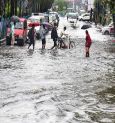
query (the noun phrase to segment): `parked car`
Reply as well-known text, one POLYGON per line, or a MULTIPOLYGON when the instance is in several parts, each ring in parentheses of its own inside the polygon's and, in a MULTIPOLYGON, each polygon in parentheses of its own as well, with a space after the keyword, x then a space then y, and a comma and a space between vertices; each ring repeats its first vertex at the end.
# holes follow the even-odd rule
POLYGON ((109 35, 111 30, 112 30, 113 26, 113 23, 110 23, 109 25, 102 28, 102 34, 107 35, 109 35))
POLYGON ((102 25, 97 24, 96 26, 95 24, 96 30, 96 31, 101 32, 102 32, 102 25))
POLYGON ((80 16, 79 17, 79 21, 89 21, 90 19, 90 13, 85 13, 80 16))
MULTIPOLYGON (((19 18, 19 22, 16 22, 14 29, 15 42, 13 42, 18 44, 16 45, 23 46, 24 45, 27 39, 27 20, 24 18, 19 18)), ((10 38, 11 40, 10 36, 11 38, 10 33, 10 28, 7 29, 6 43, 7 45, 11 45, 11 41, 10 38)))

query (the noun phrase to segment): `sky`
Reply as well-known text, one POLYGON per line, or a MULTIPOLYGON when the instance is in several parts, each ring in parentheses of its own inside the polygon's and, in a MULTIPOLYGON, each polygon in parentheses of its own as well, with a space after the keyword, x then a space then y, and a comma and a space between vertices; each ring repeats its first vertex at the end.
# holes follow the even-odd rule
MULTIPOLYGON (((93 6, 94 0, 88 0, 88 9, 89 11, 92 7, 93 9, 93 6)), ((82 0, 83 4, 86 0, 82 0)))
MULTIPOLYGON (((90 9, 95 7, 93 7, 94 0, 88 0, 88 1, 88 10, 92 10, 90 9)), ((75 0, 67 0, 65 1, 69 1, 73 2, 75 0)), ((85 1, 87 1, 87 0, 83 0, 82 0, 83 4, 85 1)))
POLYGON ((89 11, 92 7, 93 9, 93 6, 94 0, 88 0, 88 9, 89 11))

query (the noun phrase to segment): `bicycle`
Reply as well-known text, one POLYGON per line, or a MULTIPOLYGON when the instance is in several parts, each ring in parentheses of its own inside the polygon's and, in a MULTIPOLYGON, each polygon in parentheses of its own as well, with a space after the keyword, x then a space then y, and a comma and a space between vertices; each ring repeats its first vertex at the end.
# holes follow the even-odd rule
POLYGON ((75 39, 73 38, 69 38, 71 37, 70 35, 68 39, 69 39, 69 50, 71 48, 75 48, 76 44, 75 46, 75 39))
POLYGON ((57 44, 58 48, 62 48, 67 49, 67 48, 72 49, 70 48, 75 48, 75 43, 73 39, 69 37, 72 37, 71 36, 64 38, 58 37, 58 46, 57 44), (64 40, 68 40, 68 44, 65 43, 64 40))

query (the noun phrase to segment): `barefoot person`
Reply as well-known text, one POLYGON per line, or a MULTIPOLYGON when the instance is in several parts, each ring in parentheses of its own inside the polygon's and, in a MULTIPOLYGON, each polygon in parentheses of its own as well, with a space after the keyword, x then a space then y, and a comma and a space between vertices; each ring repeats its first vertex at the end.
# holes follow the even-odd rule
POLYGON ((54 44, 52 48, 50 49, 57 48, 57 42, 58 36, 57 29, 57 25, 58 24, 54 23, 54 26, 51 32, 51 37, 53 40, 54 44))
POLYGON ((42 42, 42 49, 45 49, 46 43, 46 34, 45 25, 41 25, 40 31, 40 35, 42 42))
POLYGON ((68 33, 66 29, 66 26, 64 26, 64 27, 60 34, 60 39, 61 37, 62 41, 60 41, 60 48, 64 48, 65 49, 69 47, 69 43, 67 37, 68 39, 68 33))
POLYGON ((86 29, 86 41, 85 45, 86 53, 86 57, 89 57, 89 53, 90 47, 92 43, 92 41, 90 37, 89 33, 86 29))
POLYGON ((33 49, 34 51, 35 43, 35 28, 34 24, 33 24, 31 29, 29 30, 28 35, 30 42, 28 48, 29 49, 31 45, 33 45, 33 49))

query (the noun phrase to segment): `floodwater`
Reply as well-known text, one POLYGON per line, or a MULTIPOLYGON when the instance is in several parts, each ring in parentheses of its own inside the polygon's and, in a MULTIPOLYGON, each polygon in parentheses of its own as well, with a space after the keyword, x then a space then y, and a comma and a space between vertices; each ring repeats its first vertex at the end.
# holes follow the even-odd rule
MULTIPOLYGON (((107 35, 102 41, 97 40, 93 40, 91 48, 90 57, 85 59, 85 52, 84 45, 85 41, 83 37, 77 36, 74 33, 74 39, 76 44, 76 48, 61 50, 63 49, 52 50, 48 50, 53 44, 49 34, 48 36, 46 50, 43 51, 40 49, 41 45, 41 41, 36 41, 35 51, 29 50, 28 51, 27 46, 21 47, 16 46, 12 47, 8 46, 2 47, 0 49, 0 123, 115 123, 115 43, 114 45, 107 35)), ((72 34, 76 31, 70 28, 72 34)))

